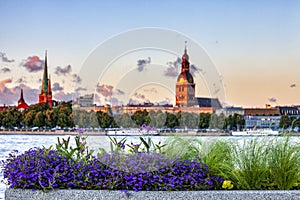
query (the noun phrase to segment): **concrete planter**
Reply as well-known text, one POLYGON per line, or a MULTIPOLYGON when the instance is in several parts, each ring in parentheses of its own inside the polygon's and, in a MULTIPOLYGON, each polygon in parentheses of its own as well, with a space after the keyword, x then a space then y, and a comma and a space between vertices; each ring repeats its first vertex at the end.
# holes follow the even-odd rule
POLYGON ((224 191, 226 190, 202 191, 174 191, 170 192, 166 191, 141 191, 137 192, 129 191, 129 197, 123 192, 119 191, 97 190, 56 190, 46 193, 41 191, 37 191, 18 189, 6 189, 5 194, 5 199, 8 200, 71 200, 75 199, 84 200, 101 200, 99 199, 112 200, 134 199, 143 200, 151 200, 155 199, 162 200, 177 200, 188 199, 197 200, 195 199, 204 200, 209 200, 213 199, 224 200, 232 199, 237 200, 264 199, 281 200, 300 200, 300 191, 296 190, 280 191, 272 190, 274 191, 264 190, 258 191, 251 190, 247 191, 243 190, 224 191))

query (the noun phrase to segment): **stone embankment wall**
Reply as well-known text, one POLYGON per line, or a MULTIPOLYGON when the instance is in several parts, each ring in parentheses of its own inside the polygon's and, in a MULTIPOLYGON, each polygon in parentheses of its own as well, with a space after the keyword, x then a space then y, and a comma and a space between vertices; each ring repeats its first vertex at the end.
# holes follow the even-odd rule
POLYGON ((96 190, 58 190, 52 191, 45 193, 41 191, 37 191, 17 189, 7 189, 5 192, 5 199, 8 200, 68 200, 72 199, 77 200, 98 200, 102 199, 109 200, 122 200, 126 199, 135 200, 156 200, 154 199, 161 200, 159 199, 168 200, 213 200, 211 199, 226 200, 230 199, 239 200, 268 199, 277 200, 300 200, 300 191, 296 190, 282 191, 275 191, 277 190, 269 191, 263 191, 265 190, 257 191, 250 190, 248 191, 227 191, 223 190, 219 191, 174 191, 170 192, 166 191, 143 191, 135 192, 131 191, 127 192, 118 191, 96 190))

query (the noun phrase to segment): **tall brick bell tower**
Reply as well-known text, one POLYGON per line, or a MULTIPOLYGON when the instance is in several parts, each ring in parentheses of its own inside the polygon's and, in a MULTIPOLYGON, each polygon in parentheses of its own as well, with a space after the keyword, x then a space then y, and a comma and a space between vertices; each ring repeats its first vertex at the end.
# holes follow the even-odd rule
POLYGON ((183 107, 187 107, 194 106, 195 104, 195 84, 193 78, 193 77, 189 71, 189 57, 187 53, 187 49, 185 44, 184 56, 183 54, 182 59, 182 65, 181 72, 178 77, 176 84, 176 106, 183 107))
POLYGON ((51 82, 50 77, 48 77, 47 54, 47 50, 45 53, 45 62, 43 75, 42 84, 41 93, 39 95, 39 103, 48 103, 49 106, 52 107, 52 99, 51 82))

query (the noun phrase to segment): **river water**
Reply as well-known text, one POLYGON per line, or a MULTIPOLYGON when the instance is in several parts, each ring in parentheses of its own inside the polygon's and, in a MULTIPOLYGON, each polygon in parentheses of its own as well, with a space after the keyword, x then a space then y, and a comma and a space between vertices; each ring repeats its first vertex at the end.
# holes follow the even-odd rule
MULTIPOLYGON (((3 134, 5 135, 0 135, 0 161, 6 158, 10 152, 14 150, 18 150, 19 152, 23 152, 33 147, 44 147, 42 146, 48 147, 52 145, 54 148, 57 141, 57 137, 63 138, 67 138, 68 136, 43 135, 7 135, 3 134)), ((110 145, 110 139, 106 136, 87 136, 87 142, 89 149, 95 150, 97 152, 99 149, 101 147, 109 151, 110 145)), ((234 137, 230 136, 214 137, 194 136, 190 137, 196 137, 202 140, 218 139, 225 140, 238 140, 238 142, 242 142, 246 139, 254 137, 234 137)), ((7 186, 1 182, 2 178, 2 172, 0 172, 0 200, 4 200, 4 191, 7 186)), ((152 136, 151 138, 156 145, 159 141, 163 143, 169 136, 152 136)), ((132 141, 135 145, 140 142, 138 135, 133 137, 127 137, 127 144, 130 144, 132 141)), ((71 136, 71 145, 75 145, 74 138, 75 136, 71 136)), ((292 141, 299 141, 299 137, 293 137, 292 141)), ((117 137, 118 141, 124 137, 117 137)))

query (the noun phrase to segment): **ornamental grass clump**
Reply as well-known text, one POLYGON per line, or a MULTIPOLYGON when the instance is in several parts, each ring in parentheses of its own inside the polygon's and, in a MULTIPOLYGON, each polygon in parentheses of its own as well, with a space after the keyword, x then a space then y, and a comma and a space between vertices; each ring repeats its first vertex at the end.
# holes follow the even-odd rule
POLYGON ((172 156, 177 155, 179 159, 191 158, 198 154, 198 160, 206 164, 210 170, 210 175, 224 178, 222 189, 255 190, 285 190, 300 189, 300 144, 292 140, 287 136, 285 137, 261 137, 247 138, 242 142, 234 139, 230 141, 215 140, 213 141, 209 140, 203 141, 193 138, 186 138, 174 137, 168 140, 163 150, 165 155, 172 156))
POLYGON ((57 188, 64 189, 97 189, 120 190, 128 190, 139 191, 143 190, 152 191, 194 190, 220 189, 224 180, 220 177, 211 175, 207 166, 196 157, 196 159, 178 159, 175 157, 168 157, 155 151, 161 152, 161 145, 155 145, 152 141, 143 139, 135 150, 130 154, 124 152, 125 140, 117 141, 113 139, 117 146, 112 153, 105 153, 104 151, 96 157, 91 155, 87 150, 86 143, 82 142, 80 137, 76 137, 76 147, 69 146, 69 140, 64 140, 56 145, 56 151, 49 148, 33 148, 19 155, 15 152, 10 154, 6 160, 2 162, 2 168, 6 182, 12 188, 37 189, 46 191, 57 188))
POLYGON ((300 189, 299 185, 300 181, 300 146, 297 142, 292 142, 289 137, 284 137, 282 138, 277 138, 273 139, 269 138, 264 138, 258 139, 256 138, 245 141, 243 145, 237 145, 233 146, 232 157, 235 164, 234 170, 227 171, 227 178, 228 176, 236 189, 251 190, 283 190, 300 189))

